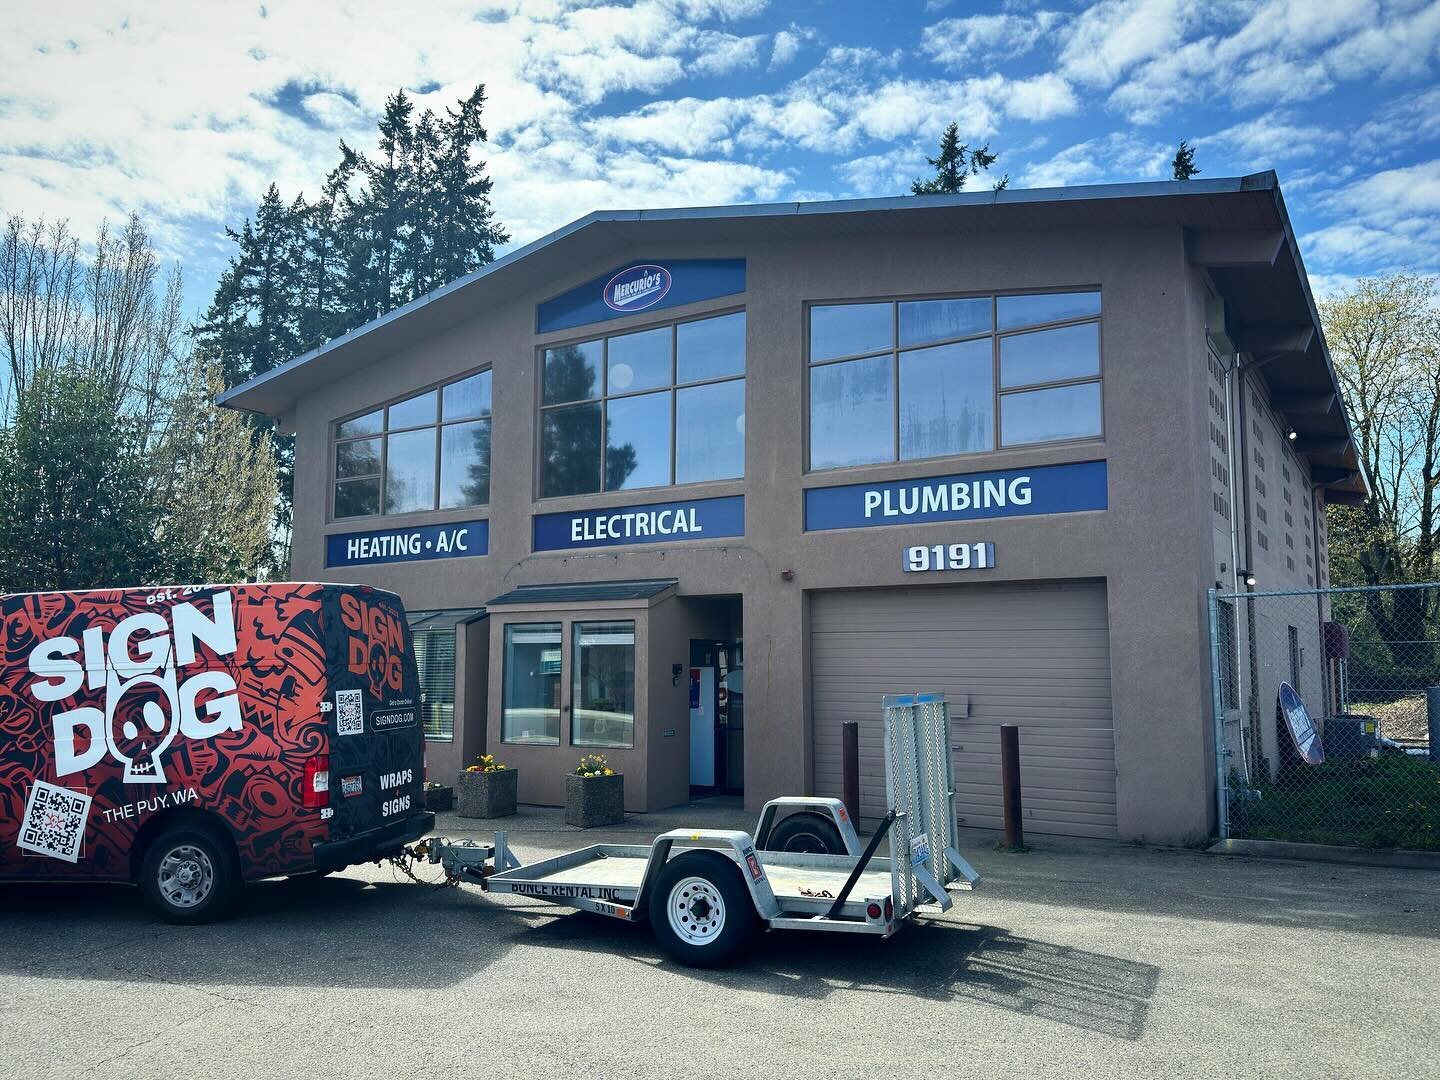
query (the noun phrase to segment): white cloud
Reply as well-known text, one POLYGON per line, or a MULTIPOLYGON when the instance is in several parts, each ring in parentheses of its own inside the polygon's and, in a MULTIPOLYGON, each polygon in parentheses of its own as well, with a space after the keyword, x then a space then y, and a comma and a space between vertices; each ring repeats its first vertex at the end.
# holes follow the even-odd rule
POLYGON ((818 33, 812 28, 799 26, 792 22, 788 28, 774 34, 771 58, 768 66, 771 71, 776 70, 788 64, 798 56, 803 46, 817 39, 818 33))
POLYGON ((1176 48, 1198 13, 1198 4, 1191 0, 1103 0, 1079 15, 1070 26, 1060 55, 1063 73, 1083 83, 1105 87, 1112 85, 1132 67, 1176 48))
POLYGON ((990 14, 945 19, 923 29, 920 50, 936 61, 956 69, 979 66, 992 68, 998 61, 1027 54, 1062 16, 1053 11, 1041 11, 1032 15, 990 14))
POLYGON ((1169 179, 1168 166, 1173 149, 1130 132, 1116 132, 1107 136, 1086 140, 1063 149, 1047 160, 1026 166, 1019 176, 1016 187, 1054 187, 1142 179, 1169 179))
POLYGON ((1384 273, 1408 267, 1428 272, 1440 271, 1440 158, 1381 171, 1321 196, 1317 201, 1333 222, 1302 236, 1302 252, 1319 267, 1328 270, 1344 268, 1350 272, 1384 273))
POLYGON ((1313 160, 1326 148, 1342 142, 1345 138, 1340 133, 1320 126, 1297 123, 1292 114, 1277 110, 1260 117, 1256 117, 1194 141, 1196 148, 1212 146, 1233 148, 1247 165, 1271 167, 1273 163, 1297 158, 1313 160))
POLYGON ((704 75, 721 75, 745 68, 753 68, 759 65, 760 48, 767 40, 766 35, 754 35, 743 37, 716 31, 703 31, 695 37, 696 56, 689 67, 693 73, 704 75))

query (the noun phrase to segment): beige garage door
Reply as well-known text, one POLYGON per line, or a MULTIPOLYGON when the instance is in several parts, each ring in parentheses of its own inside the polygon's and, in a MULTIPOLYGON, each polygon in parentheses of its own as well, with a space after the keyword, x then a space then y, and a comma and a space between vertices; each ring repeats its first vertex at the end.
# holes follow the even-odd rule
POLYGON ((813 593, 811 599, 811 648, 816 787, 819 795, 840 795, 842 723, 859 722, 862 811, 867 817, 883 815, 885 795, 881 743, 881 697, 889 693, 940 691, 950 696, 958 813, 962 825, 1001 828, 999 724, 1020 725, 1024 827, 1035 832, 1107 837, 1116 835, 1114 754, 1106 593, 1103 583, 1086 582, 1027 586, 964 585, 813 593))

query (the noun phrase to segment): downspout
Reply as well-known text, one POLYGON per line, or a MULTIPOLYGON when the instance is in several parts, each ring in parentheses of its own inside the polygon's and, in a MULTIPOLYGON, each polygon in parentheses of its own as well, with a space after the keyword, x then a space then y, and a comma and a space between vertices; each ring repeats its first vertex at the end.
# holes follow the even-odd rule
MULTIPOLYGON (((1240 507, 1246 509, 1244 532, 1244 556, 1246 573, 1254 573, 1253 535, 1247 501, 1250 497, 1249 448, 1245 385, 1249 379, 1242 379, 1234 389, 1237 407, 1231 417, 1238 430, 1231 442, 1239 457, 1241 491, 1245 494, 1239 501, 1240 507)), ((1248 700, 1243 703, 1242 729, 1249 723, 1249 739, 1242 738, 1242 743, 1250 742, 1244 755, 1247 780, 1253 771, 1251 757, 1255 757, 1254 766, 1259 764, 1258 736, 1260 719, 1255 704, 1258 698, 1258 661, 1255 601, 1251 600, 1246 602, 1247 654, 1249 677, 1248 700)), ((1243 377, 1251 365, 1239 362, 1238 355, 1234 373, 1243 377)), ((1240 526, 1238 515, 1233 525, 1237 530, 1240 526)), ((1252 587, 1246 584, 1245 591, 1252 592, 1252 587)))

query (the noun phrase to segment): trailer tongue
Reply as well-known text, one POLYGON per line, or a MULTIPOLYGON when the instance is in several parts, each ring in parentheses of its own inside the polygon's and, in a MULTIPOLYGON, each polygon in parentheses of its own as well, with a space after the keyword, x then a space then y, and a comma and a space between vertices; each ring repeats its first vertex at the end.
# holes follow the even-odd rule
POLYGON ((882 704, 888 812, 864 848, 842 804, 833 798, 791 797, 773 800, 763 808, 755 836, 739 831, 702 829, 668 831, 647 845, 598 844, 522 866, 509 850, 505 833, 497 832, 493 846, 429 839, 412 852, 444 867, 450 881, 471 881, 491 892, 520 894, 632 922, 648 920, 660 945, 677 960, 695 966, 712 966, 732 960, 749 944, 760 927, 891 936, 922 907, 951 908, 950 889, 970 890, 981 878, 955 848, 957 830, 947 707, 943 694, 886 696, 882 704), (797 809, 828 816, 843 840, 846 854, 817 854, 762 850, 778 813, 797 809), (888 839, 888 858, 876 855, 888 839))

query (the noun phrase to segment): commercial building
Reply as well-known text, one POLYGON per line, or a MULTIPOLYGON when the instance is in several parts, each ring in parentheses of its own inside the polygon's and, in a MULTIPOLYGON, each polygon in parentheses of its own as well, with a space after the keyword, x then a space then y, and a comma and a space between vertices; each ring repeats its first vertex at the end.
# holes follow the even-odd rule
MULTIPOLYGON (((781 792, 839 793, 842 723, 860 721, 864 812, 883 806, 878 703, 885 692, 944 691, 951 697, 960 817, 971 825, 999 824, 998 725, 1020 724, 1027 827, 1036 832, 1181 839, 1212 826, 1215 774, 1206 589, 1254 575, 1262 587, 1310 587, 1327 580, 1324 504, 1361 498, 1365 488, 1308 284, 1274 174, 1240 178, 860 201, 594 213, 447 287, 226 393, 224 404, 269 415, 296 437, 293 575, 370 583, 398 591, 412 613, 426 681, 430 775, 448 775, 487 750, 520 769, 522 801, 556 803, 579 756, 602 751, 626 776, 630 809, 658 809, 710 789, 741 791, 751 806, 781 792)), ((1319 640, 1294 676, 1319 679, 1319 640)))

